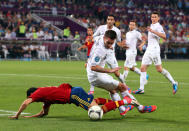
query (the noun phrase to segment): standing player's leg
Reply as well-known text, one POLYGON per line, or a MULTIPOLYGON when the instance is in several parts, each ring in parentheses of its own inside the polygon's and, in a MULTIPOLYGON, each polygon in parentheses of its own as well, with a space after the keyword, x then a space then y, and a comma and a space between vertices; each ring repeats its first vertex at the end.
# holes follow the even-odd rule
MULTIPOLYGON (((115 53, 109 53, 109 55, 107 55, 107 59, 106 64, 107 62, 108 67, 112 69, 118 67, 118 63, 115 57, 115 53)), ((115 75, 119 80, 120 81, 123 83, 125 83, 124 77, 123 74, 122 74, 118 71, 117 71, 114 73, 115 75)))
POLYGON ((148 53, 146 51, 142 59, 142 62, 140 70, 141 70, 140 79, 140 85, 139 89, 136 90, 131 93, 138 94, 143 94, 144 92, 144 85, 147 84, 147 79, 148 81, 147 77, 148 79, 147 74, 147 70, 148 66, 152 64, 152 62, 151 55, 148 53))
POLYGON ((94 87, 91 83, 90 85, 90 89, 88 93, 89 94, 94 94, 94 87))
POLYGON ((135 106, 138 110, 139 112, 143 113, 148 112, 152 112, 156 110, 157 108, 158 107, 154 105, 150 106, 144 106, 138 103, 138 102, 134 96, 128 92, 128 86, 124 85, 126 84, 120 83, 119 84, 118 89, 119 89, 124 100, 125 98, 128 102, 129 99, 133 100, 131 101, 131 105, 135 106))
POLYGON ((175 94, 177 92, 178 88, 178 82, 176 82, 168 71, 161 66, 163 65, 156 65, 156 70, 163 75, 172 83, 173 87, 173 94, 175 94))
POLYGON ((156 67, 156 70, 166 77, 172 84, 173 86, 173 93, 174 95, 177 91, 178 87, 178 82, 175 81, 169 72, 165 69, 163 69, 161 60, 160 53, 156 53, 153 58, 153 62, 156 67))
MULTIPOLYGON (((113 101, 117 101, 121 100, 121 98, 117 92, 116 91, 117 88, 119 84, 119 81, 113 79, 113 77, 105 73, 98 75, 97 79, 94 81, 90 83, 96 87, 104 89, 110 92, 110 97, 111 97, 113 101)), ((125 106, 121 106, 119 107, 120 115, 122 115, 123 111, 124 113, 126 109, 125 106)))

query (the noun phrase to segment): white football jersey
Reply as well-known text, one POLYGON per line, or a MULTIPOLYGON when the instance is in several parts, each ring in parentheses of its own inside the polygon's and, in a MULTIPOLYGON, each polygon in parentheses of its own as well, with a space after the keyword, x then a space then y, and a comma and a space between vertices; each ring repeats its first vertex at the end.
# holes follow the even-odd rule
MULTIPOLYGON (((148 32, 148 45, 147 50, 154 51, 154 50, 160 52, 160 48, 159 43, 160 37, 154 34, 155 33, 148 32)), ((160 33, 164 33, 165 35, 165 33, 162 26, 161 26, 159 22, 155 24, 151 24, 150 28, 155 31, 160 33)))
POLYGON ((137 53, 137 48, 136 50, 137 42, 138 40, 142 40, 142 36, 140 32, 136 30, 133 30, 126 33, 126 45, 129 47, 126 51, 126 53, 130 53, 135 54, 137 53))
POLYGON ((88 58, 87 69, 87 75, 90 82, 94 81, 95 80, 96 80, 98 74, 101 74, 98 72, 92 71, 91 68, 93 66, 99 65, 100 66, 103 68, 105 67, 106 59, 108 51, 109 50, 105 48, 103 38, 102 36, 100 40, 99 40, 97 44, 99 45, 97 46, 96 47, 93 51, 94 52, 91 52, 89 60, 88 58))
MULTIPOLYGON (((104 36, 105 32, 108 30, 107 25, 102 25, 101 26, 100 25, 94 34, 93 37, 94 38, 98 36, 104 36)), ((114 30, 116 32, 117 36, 117 38, 115 42, 112 46, 114 48, 115 47, 115 43, 120 42, 121 42, 121 32, 117 27, 113 26, 114 27, 110 30, 114 30)))

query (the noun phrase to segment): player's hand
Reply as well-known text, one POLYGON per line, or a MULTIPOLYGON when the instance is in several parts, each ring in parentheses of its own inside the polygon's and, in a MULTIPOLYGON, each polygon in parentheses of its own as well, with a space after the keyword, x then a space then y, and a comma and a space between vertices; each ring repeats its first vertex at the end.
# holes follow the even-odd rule
POLYGON ((79 51, 82 49, 80 48, 76 49, 79 51))
POLYGON ((112 69, 111 69, 109 73, 114 73, 120 70, 121 68, 122 67, 117 67, 112 69))
POLYGON ((147 29, 148 31, 153 33, 153 31, 148 25, 147 29))
POLYGON ((18 116, 9 116, 9 118, 14 119, 18 119, 18 116))
POLYGON ((123 45, 122 47, 123 49, 127 49, 130 48, 126 45, 123 45))
POLYGON ((143 48, 143 45, 139 45, 138 47, 141 52, 143 48))

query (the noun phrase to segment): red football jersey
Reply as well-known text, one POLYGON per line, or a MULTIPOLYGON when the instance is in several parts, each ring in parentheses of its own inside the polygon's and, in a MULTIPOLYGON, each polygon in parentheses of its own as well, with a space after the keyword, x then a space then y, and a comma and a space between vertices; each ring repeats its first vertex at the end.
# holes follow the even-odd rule
POLYGON ((70 103, 70 97, 71 89, 71 85, 63 83, 63 84, 59 85, 61 86, 55 87, 45 87, 39 88, 33 93, 28 97, 32 98, 33 103, 34 102, 43 102, 51 104, 63 104, 70 103))
MULTIPOLYGON (((89 57, 91 49, 94 43, 95 42, 86 42, 85 45, 86 45, 88 49, 87 56, 89 57)), ((86 38, 87 40, 89 36, 87 36, 86 38)))

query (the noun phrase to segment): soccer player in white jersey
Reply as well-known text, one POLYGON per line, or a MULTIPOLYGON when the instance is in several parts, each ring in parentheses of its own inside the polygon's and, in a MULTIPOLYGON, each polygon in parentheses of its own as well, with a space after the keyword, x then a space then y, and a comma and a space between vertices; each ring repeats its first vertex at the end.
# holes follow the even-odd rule
MULTIPOLYGON (((116 67, 111 69, 108 69, 104 68, 105 64, 109 54, 108 51, 111 48, 115 41, 116 37, 117 36, 115 31, 111 30, 107 30, 109 31, 106 31, 104 36, 102 36, 98 42, 98 45, 93 52, 91 52, 89 60, 87 64, 87 73, 88 79, 91 85, 101 88, 102 88, 110 92, 111 94, 112 100, 115 101, 121 100, 120 96, 119 95, 116 91, 120 91, 123 98, 128 97, 129 97, 135 101, 137 100, 130 94, 128 90, 128 86, 118 81, 113 79, 114 78, 106 73, 115 73, 115 72, 120 70, 120 67, 116 67)), ((137 106, 138 110, 143 110, 147 109, 149 113, 150 112, 155 111, 157 107, 155 106, 145 106, 145 107, 139 104, 137 106)), ((128 111, 134 107, 130 106, 129 105, 126 109, 124 106, 120 106, 119 108, 120 112, 120 115, 125 115, 127 112, 128 111)))
MULTIPOLYGON (((126 47, 123 43, 122 45, 121 38, 121 32, 118 28, 114 26, 115 20, 113 15, 108 15, 107 19, 107 23, 108 24, 99 26, 95 33, 94 32, 93 38, 96 39, 96 37, 103 36, 107 30, 114 30, 116 32, 117 36, 117 38, 112 47, 110 50, 108 50, 109 55, 107 56, 107 60, 106 62, 108 66, 108 67, 113 68, 114 68, 118 67, 118 63, 115 56, 115 44, 118 43, 116 44, 123 48, 127 48, 126 47)), ((119 71, 117 71, 113 74, 117 75, 115 76, 118 77, 119 80, 124 83, 124 79, 122 73, 121 75, 119 71)))
MULTIPOLYGON (((140 69, 136 68, 138 67, 134 67, 137 65, 136 63, 137 49, 136 48, 138 40, 142 41, 141 42, 140 46, 141 44, 142 46, 145 42, 145 39, 140 32, 136 30, 136 22, 134 21, 130 21, 129 24, 129 32, 126 33, 126 39, 125 44, 127 45, 128 49, 126 51, 126 60, 124 64, 124 71, 123 76, 124 74, 124 78, 125 80, 129 72, 129 69, 134 72, 138 74, 139 76, 141 73, 140 69)), ((147 78, 148 80, 148 76, 147 74, 147 78)))
POLYGON ((141 69, 140 84, 140 88, 137 90, 133 91, 134 94, 140 94, 144 93, 144 86, 146 83, 146 73, 148 66, 152 64, 152 62, 153 62, 155 66, 157 71, 163 75, 172 83, 173 87, 173 93, 174 95, 177 91, 178 87, 178 82, 176 82, 168 71, 162 67, 162 64, 160 56, 160 52, 159 39, 161 38, 166 39, 166 35, 164 31, 162 26, 160 25, 159 20, 159 15, 157 12, 153 12, 151 15, 151 19, 152 23, 150 27, 147 27, 148 33, 148 46, 142 59, 141 69))

